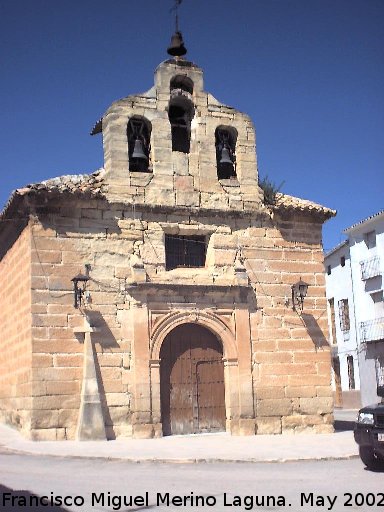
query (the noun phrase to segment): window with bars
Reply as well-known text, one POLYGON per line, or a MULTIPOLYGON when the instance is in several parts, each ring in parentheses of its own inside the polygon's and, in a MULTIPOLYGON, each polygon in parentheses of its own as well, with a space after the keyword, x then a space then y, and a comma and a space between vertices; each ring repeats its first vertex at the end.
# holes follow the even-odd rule
POLYGON ((189 268, 198 267, 205 267, 206 251, 206 236, 189 236, 173 235, 165 234, 165 240, 166 264, 166 270, 171 270, 176 268, 185 267, 189 268))
POLYGON ((345 332, 350 330, 350 323, 349 308, 348 299, 343 299, 339 301, 338 300, 339 313, 339 317, 340 327, 341 331, 345 332))

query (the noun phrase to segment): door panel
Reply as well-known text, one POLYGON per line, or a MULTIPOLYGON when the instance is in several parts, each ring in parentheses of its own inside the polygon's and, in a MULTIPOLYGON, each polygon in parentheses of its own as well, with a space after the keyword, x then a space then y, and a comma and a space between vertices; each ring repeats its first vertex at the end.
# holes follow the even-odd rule
POLYGON ((198 416, 198 428, 199 432, 205 432, 220 431, 224 429, 225 423, 224 392, 222 369, 222 361, 213 360, 198 362, 196 366, 197 374, 197 394, 198 416))
POLYGON ((160 352, 161 403, 163 430, 164 435, 177 434, 184 434, 225 430, 224 370, 222 358, 222 349, 218 340, 209 330, 194 324, 185 324, 173 330, 165 339, 160 352))

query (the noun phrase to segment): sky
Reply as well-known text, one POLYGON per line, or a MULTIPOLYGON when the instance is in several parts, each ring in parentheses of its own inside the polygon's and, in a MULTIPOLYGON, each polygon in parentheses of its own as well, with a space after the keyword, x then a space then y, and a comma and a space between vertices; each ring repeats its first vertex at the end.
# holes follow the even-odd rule
MULTIPOLYGON (((250 115, 255 125, 259 175, 271 179, 285 193, 317 202, 338 211, 337 217, 326 222, 323 231, 323 242, 326 252, 346 238, 342 230, 384 208, 384 0, 183 0, 179 8, 179 23, 188 52, 186 57, 204 69, 205 89, 222 102, 250 115)), ((0 210, 14 189, 60 175, 90 173, 103 166, 102 139, 100 135, 90 136, 91 128, 114 100, 147 90, 153 85, 153 73, 158 64, 169 57, 166 52, 174 27, 174 17, 170 11, 175 0, 39 0, 0 0, 0 91, 2 119, 0 126, 0 210)))

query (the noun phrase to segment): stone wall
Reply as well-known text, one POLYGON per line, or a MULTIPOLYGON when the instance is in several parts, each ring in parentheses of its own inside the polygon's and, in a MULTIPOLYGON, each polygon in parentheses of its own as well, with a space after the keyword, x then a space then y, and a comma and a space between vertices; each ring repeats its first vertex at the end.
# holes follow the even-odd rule
POLYGON ((84 263, 90 264, 93 271, 93 280, 89 287, 92 293, 92 304, 89 304, 92 323, 101 329, 100 334, 93 335, 98 356, 98 371, 108 438, 113 438, 117 435, 129 435, 131 431, 129 419, 129 395, 127 373, 130 361, 129 321, 122 325, 124 300, 119 288, 120 280, 114 275, 121 263, 127 264, 127 256, 133 249, 133 242, 129 236, 118 238, 113 232, 110 212, 97 208, 97 204, 84 202, 72 208, 66 206, 42 217, 43 225, 36 218, 32 230, 34 241, 34 263, 32 269, 32 298, 35 313, 32 320, 33 350, 36 367, 34 374, 35 384, 33 434, 34 439, 74 439, 79 412, 81 387, 83 371, 83 337, 74 333, 75 329, 83 325, 83 317, 80 311, 74 308, 71 278, 84 269, 84 263))
POLYGON ((257 292, 259 310, 251 316, 253 355, 253 367, 258 433, 297 432, 310 429, 316 432, 332 432, 333 401, 330 385, 330 355, 326 314, 325 283, 323 271, 323 254, 321 244, 321 225, 308 216, 291 214, 276 216, 270 229, 255 228, 254 233, 259 240, 257 249, 244 250, 245 255, 249 257, 247 268, 251 269, 257 292), (301 278, 310 285, 302 314, 291 308, 291 286, 301 278))
POLYGON ((33 227, 32 286, 33 320, 33 401, 32 436, 37 439, 74 439, 80 401, 83 355, 82 341, 73 331, 84 322, 81 311, 74 309, 71 278, 90 264, 88 316, 99 332, 91 334, 97 353, 99 384, 108 437, 161 435, 160 412, 154 407, 159 395, 158 381, 151 374, 152 342, 157 324, 172 314, 185 314, 185 321, 194 321, 191 311, 215 315, 233 337, 236 355, 231 376, 239 381, 238 388, 227 391, 236 395, 227 411, 229 430, 234 433, 279 433, 307 431, 323 432, 332 431, 332 400, 330 384, 330 358, 326 332, 325 299, 321 241, 321 222, 303 212, 244 212, 224 218, 217 212, 192 212, 187 209, 156 211, 149 209, 137 210, 125 205, 98 200, 84 200, 70 203, 67 199, 54 208, 38 207, 33 227), (208 238, 206 268, 165 270, 164 233, 190 235, 203 234, 208 238), (289 303, 292 286, 301 276, 310 286, 302 314, 294 311, 289 303), (129 260, 137 242, 147 276, 142 287, 135 282, 129 260), (250 284, 240 296, 235 268, 236 257, 240 254, 250 284), (248 396, 240 397, 242 388, 247 389, 248 396))
MULTIPOLYGON (((32 393, 33 386, 32 379, 31 320, 31 244, 30 229, 27 225, 15 242, 13 234, 17 224, 13 224, 7 232, 10 236, 2 238, 2 248, 9 247, 0 262, 0 327, 0 416, 2 421, 15 425, 27 434, 31 426, 32 393)), ((7 223, 14 222, 8 219, 7 223)))
POLYGON ((133 202, 137 204, 190 207, 195 208, 215 208, 237 210, 257 207, 261 202, 262 194, 258 186, 258 176, 256 156, 256 137, 254 127, 250 117, 216 100, 213 96, 203 90, 203 81, 202 70, 192 63, 181 67, 174 62, 166 61, 156 69, 154 87, 145 93, 129 96, 113 103, 103 117, 102 125, 106 181, 108 185, 108 195, 114 201, 133 202), (190 97, 194 113, 191 125, 190 148, 189 154, 172 150, 171 126, 168 117, 169 102, 172 96, 170 89, 171 78, 181 75, 191 78, 194 84, 193 93, 190 97), (150 162, 149 174, 140 172, 127 174, 128 165, 127 122, 134 116, 143 116, 152 124, 150 162), (237 132, 236 155, 236 169, 237 179, 218 180, 216 160, 215 131, 220 126, 230 127, 237 132))

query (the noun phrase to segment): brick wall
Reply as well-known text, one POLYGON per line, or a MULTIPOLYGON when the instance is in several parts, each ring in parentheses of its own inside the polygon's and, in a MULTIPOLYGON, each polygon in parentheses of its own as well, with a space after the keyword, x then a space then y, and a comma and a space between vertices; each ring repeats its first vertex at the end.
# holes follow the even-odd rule
MULTIPOLYGON (((0 324, 1 328, 0 335, 0 413, 2 420, 13 425, 28 433, 31 419, 32 372, 31 365, 32 354, 31 345, 31 267, 30 250, 31 244, 30 229, 28 225, 5 254, 0 263, 0 324)), ((8 245, 8 240, 4 236, 1 243, 4 248, 8 245)))

